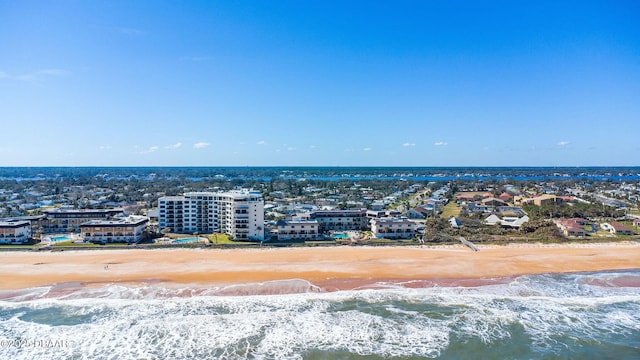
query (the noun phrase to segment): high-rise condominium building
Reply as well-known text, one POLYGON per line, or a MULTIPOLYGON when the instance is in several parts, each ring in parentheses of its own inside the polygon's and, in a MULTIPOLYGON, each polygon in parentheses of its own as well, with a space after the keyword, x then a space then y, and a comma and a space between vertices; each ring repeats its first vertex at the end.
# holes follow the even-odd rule
POLYGON ((161 197, 158 201, 159 209, 158 226, 159 232, 167 228, 176 233, 209 233, 218 232, 230 235, 237 240, 264 240, 264 202, 260 192, 245 190, 237 190, 225 192, 192 192, 186 193, 182 196, 171 196, 161 197))

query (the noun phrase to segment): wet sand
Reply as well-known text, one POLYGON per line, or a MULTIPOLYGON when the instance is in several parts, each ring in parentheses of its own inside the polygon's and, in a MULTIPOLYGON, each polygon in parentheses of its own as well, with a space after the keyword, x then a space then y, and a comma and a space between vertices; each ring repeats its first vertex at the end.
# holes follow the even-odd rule
POLYGON ((418 284, 438 284, 445 283, 463 285, 483 284, 494 279, 529 274, 630 269, 640 268, 640 242, 576 245, 520 245, 481 247, 481 251, 474 252, 463 246, 433 247, 340 247, 314 248, 211 249, 113 250, 48 252, 0 252, 0 290, 18 289, 72 282, 78 282, 87 285, 117 282, 134 284, 145 282, 176 284, 193 284, 198 286, 239 284, 290 279, 304 279, 327 290, 350 289, 371 286, 379 281, 414 281, 418 284))

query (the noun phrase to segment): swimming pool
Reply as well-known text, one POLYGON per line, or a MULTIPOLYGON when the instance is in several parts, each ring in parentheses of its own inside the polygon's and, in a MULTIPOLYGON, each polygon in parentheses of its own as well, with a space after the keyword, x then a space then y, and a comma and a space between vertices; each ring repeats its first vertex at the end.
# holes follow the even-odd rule
POLYGON ((177 244, 191 243, 195 242, 199 242, 201 241, 200 238, 196 237, 191 237, 193 238, 185 238, 174 240, 171 242, 177 244))
POLYGON ((56 242, 69 241, 72 239, 67 236, 57 236, 53 237, 50 237, 50 241, 52 242, 56 242))
POLYGON ((336 233, 338 234, 334 234, 333 237, 335 239, 348 239, 351 237, 347 234, 343 233, 336 233))

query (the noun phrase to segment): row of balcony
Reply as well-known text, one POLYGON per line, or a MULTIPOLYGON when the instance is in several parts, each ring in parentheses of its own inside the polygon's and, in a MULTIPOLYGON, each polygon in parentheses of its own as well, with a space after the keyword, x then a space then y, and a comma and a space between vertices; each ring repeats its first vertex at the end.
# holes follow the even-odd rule
POLYGON ((398 234, 411 234, 415 232, 414 230, 410 229, 400 229, 396 230, 392 229, 379 229, 375 232, 379 233, 398 234))
POLYGON ((278 231, 278 235, 318 235, 318 232, 310 231, 278 231))
POLYGON ((110 233, 99 233, 93 232, 95 233, 84 233, 85 236, 95 236, 110 237, 114 236, 116 237, 129 236, 134 236, 134 233, 110 233))

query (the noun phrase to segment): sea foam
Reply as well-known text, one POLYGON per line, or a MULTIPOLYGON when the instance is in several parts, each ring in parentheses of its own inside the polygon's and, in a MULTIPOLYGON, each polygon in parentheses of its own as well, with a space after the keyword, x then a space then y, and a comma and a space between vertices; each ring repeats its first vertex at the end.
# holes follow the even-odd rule
POLYGON ((290 359, 362 356, 377 358, 401 357, 430 358, 455 358, 471 356, 476 347, 487 357, 578 357, 608 352, 621 359, 638 353, 640 346, 640 286, 610 286, 620 278, 625 278, 624 284, 633 285, 640 272, 607 273, 536 275, 518 277, 505 282, 481 286, 408 288, 396 283, 382 283, 374 289, 326 292, 303 280, 214 288, 170 288, 157 284, 133 287, 116 284, 95 287, 67 286, 63 292, 42 288, 0 294, 0 339, 63 339, 71 341, 67 347, 4 347, 2 355, 12 359, 104 358, 109 359, 219 358, 236 359, 290 359))

